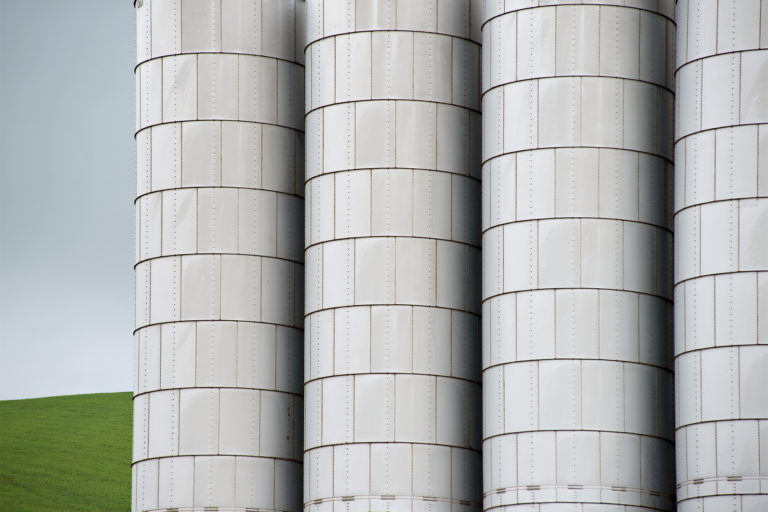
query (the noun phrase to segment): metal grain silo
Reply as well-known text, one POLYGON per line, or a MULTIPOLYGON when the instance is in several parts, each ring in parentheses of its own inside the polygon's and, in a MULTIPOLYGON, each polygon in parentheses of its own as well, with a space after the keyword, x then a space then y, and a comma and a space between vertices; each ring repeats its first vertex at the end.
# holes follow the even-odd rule
POLYGON ((137 155, 136 374, 134 406, 133 510, 297 510, 301 509, 303 264, 303 43, 305 6, 303 0, 138 0, 137 5, 137 155))
POLYGON ((677 101, 675 215, 675 333, 677 494, 679 512, 709 511, 746 512, 768 511, 768 302, 768 92, 768 2, 757 0, 681 0, 678 4, 677 101))
POLYGON ((672 393, 672 149, 675 22, 673 0, 607 0, 585 1, 487 0, 483 32, 483 296, 484 508, 529 511, 612 511, 673 510, 674 500, 672 393))
POLYGON ((480 223, 479 2, 464 0, 309 0, 308 5, 306 64, 306 120, 307 134, 306 221, 305 423, 304 508, 311 512, 352 511, 478 510, 480 506, 480 223))

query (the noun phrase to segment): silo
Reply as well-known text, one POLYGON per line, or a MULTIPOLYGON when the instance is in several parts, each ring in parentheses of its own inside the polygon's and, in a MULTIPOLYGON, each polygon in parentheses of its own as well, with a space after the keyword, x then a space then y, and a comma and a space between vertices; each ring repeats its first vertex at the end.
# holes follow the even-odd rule
POLYGON ((480 506, 480 223, 479 0, 309 0, 307 17, 306 82, 307 168, 306 181, 306 257, 304 506, 307 511, 347 511, 478 510, 480 506))
POLYGON ((607 0, 583 1, 487 0, 483 28, 483 291, 484 509, 539 511, 614 511, 673 510, 675 497, 672 404, 672 148, 675 21, 673 0, 607 0))
POLYGON ((675 212, 675 332, 677 495, 679 512, 720 511, 739 512, 768 510, 768 343, 768 133, 768 2, 757 0, 680 0, 678 4, 677 101, 675 212))
POLYGON ((303 0, 137 0, 137 189, 136 340, 133 465, 133 510, 300 510, 302 442, 303 208, 303 41, 305 9, 303 0))

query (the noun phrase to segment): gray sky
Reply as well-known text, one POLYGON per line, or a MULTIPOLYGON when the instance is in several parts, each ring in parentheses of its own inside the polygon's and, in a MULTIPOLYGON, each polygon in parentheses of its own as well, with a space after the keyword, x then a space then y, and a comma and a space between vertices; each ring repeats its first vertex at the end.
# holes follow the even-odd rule
POLYGON ((67 394, 131 390, 132 384, 133 269, 134 250, 133 223, 134 167, 134 14, 130 0, 0 0, 0 399, 67 394))

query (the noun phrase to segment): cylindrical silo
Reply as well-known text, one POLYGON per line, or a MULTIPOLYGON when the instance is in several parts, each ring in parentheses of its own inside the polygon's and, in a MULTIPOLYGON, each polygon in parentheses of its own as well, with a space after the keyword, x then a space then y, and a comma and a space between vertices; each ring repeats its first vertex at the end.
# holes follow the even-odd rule
POLYGON ((679 512, 709 511, 748 512, 768 510, 768 57, 768 1, 761 0, 679 0, 678 7, 676 166, 675 201, 675 332, 677 495, 679 512))
POLYGON ((306 192, 306 257, 304 507, 311 512, 354 511, 478 510, 480 506, 480 223, 479 0, 309 0, 306 93, 307 159, 306 192))
POLYGON ((303 0, 137 0, 137 155, 136 374, 134 406, 133 510, 277 510, 300 510, 302 444, 303 206, 303 57, 305 8, 303 0))
POLYGON ((484 508, 527 511, 668 511, 674 508, 672 377, 672 159, 674 40, 674 2, 670 0, 625 0, 565 1, 487 0, 483 31, 483 284, 484 508))

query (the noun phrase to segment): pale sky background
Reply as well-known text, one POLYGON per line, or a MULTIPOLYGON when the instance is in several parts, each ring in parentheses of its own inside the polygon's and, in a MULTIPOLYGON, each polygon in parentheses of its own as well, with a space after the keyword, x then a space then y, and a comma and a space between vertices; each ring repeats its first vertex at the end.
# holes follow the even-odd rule
POLYGON ((0 0, 0 400, 53 395, 131 390, 132 386, 133 357, 134 163, 134 12, 130 0, 0 0))

